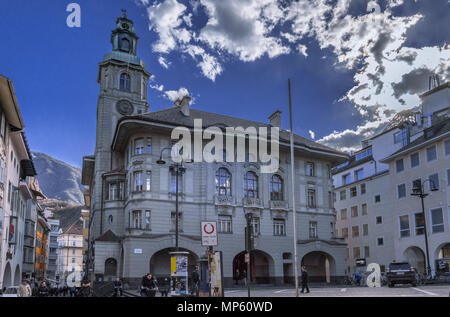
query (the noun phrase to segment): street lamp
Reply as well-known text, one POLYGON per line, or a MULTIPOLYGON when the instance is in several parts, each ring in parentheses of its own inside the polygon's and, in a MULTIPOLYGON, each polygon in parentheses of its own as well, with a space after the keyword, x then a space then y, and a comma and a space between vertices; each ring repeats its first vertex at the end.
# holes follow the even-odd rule
MULTIPOLYGON (((179 221, 179 176, 181 176, 186 170, 187 169, 183 166, 183 162, 179 163, 174 163, 170 165, 169 169, 172 174, 175 174, 176 178, 176 204, 175 227, 175 240, 176 238, 175 245, 176 251, 178 251, 179 245, 178 243, 179 231, 178 225, 179 221)), ((157 160, 157 164, 161 165, 165 165, 167 163, 166 162, 163 158, 163 152, 167 150, 172 150, 171 146, 166 148, 163 148, 161 151, 159 160, 157 160)))
POLYGON ((250 297, 250 252, 253 246, 252 240, 252 236, 253 232, 252 227, 253 213, 249 212, 245 214, 246 222, 247 222, 246 235, 246 249, 248 258, 247 265, 247 273, 246 280, 248 292, 248 297, 250 297))
POLYGON ((410 196, 417 196, 421 198, 422 211, 422 215, 424 224, 424 234, 425 238, 426 256, 427 266, 426 271, 427 275, 429 275, 431 270, 429 254, 428 240, 427 233, 427 229, 425 212, 424 203, 424 198, 428 196, 429 195, 428 193, 424 193, 424 184, 429 181, 431 185, 430 190, 433 191, 438 191, 438 189, 435 184, 434 181, 428 178, 419 184, 417 184, 413 187, 413 191, 410 196))

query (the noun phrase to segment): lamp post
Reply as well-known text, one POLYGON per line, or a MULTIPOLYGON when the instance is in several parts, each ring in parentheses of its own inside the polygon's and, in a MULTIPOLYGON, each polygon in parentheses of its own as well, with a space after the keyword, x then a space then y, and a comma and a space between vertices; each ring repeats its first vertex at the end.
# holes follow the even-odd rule
POLYGON ((246 237, 246 250, 248 258, 247 265, 247 273, 246 280, 248 293, 248 297, 250 297, 250 252, 253 246, 252 239, 252 225, 253 215, 250 211, 249 213, 245 214, 246 222, 247 220, 246 237))
POLYGON ((417 196, 421 198, 422 211, 422 215, 424 224, 424 234, 425 238, 426 256, 427 267, 426 268, 426 274, 429 275, 431 271, 428 242, 427 231, 426 218, 425 213, 424 202, 424 198, 428 196, 429 195, 428 193, 424 193, 424 185, 426 182, 430 182, 431 186, 430 190, 433 191, 437 191, 438 189, 435 185, 435 183, 429 178, 421 182, 419 186, 414 186, 413 191, 410 196, 417 196))
MULTIPOLYGON (((185 166, 184 168, 182 161, 181 163, 174 163, 169 166, 169 169, 172 174, 175 174, 176 180, 176 202, 175 229, 175 248, 177 252, 179 248, 179 230, 178 226, 179 222, 179 176, 181 176, 186 170, 185 166)), ((160 158, 157 162, 157 164, 161 165, 165 165, 167 163, 166 162, 163 158, 163 152, 167 150, 171 150, 173 149, 169 147, 161 149, 160 158)))

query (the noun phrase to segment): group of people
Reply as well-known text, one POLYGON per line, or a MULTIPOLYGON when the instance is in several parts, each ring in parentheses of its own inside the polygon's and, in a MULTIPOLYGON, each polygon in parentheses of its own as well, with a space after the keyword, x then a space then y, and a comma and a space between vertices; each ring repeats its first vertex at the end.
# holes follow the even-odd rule
POLYGON ((74 286, 70 287, 67 285, 62 286, 48 285, 46 281, 36 282, 32 283, 28 280, 23 280, 18 289, 17 294, 20 297, 90 297, 93 295, 89 280, 84 279, 81 283, 81 287, 76 287, 74 286))

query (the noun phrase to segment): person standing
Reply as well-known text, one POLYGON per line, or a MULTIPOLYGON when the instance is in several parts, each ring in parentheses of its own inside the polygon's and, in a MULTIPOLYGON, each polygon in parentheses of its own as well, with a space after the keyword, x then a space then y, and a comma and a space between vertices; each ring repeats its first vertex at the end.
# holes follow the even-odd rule
POLYGON ((161 297, 167 297, 170 289, 170 285, 171 283, 169 279, 170 278, 165 277, 164 279, 163 277, 161 284, 160 282, 159 290, 161 294, 161 297))
POLYGON ((123 286, 122 282, 118 276, 116 279, 116 281, 114 281, 114 292, 113 297, 119 297, 123 296, 123 286))
POLYGON ((23 280, 19 287, 18 292, 18 296, 21 297, 30 297, 31 295, 31 289, 27 282, 24 280, 23 280))
POLYGON ((304 293, 305 287, 306 289, 306 293, 310 293, 308 285, 308 273, 305 266, 302 266, 301 269, 301 276, 302 288, 301 293, 304 293))
POLYGON ((43 281, 39 287, 38 292, 38 296, 41 297, 47 297, 49 294, 49 290, 47 286, 45 281, 43 281))
POLYGON ((247 286, 247 272, 244 268, 243 272, 242 277, 244 281, 244 285, 247 286))

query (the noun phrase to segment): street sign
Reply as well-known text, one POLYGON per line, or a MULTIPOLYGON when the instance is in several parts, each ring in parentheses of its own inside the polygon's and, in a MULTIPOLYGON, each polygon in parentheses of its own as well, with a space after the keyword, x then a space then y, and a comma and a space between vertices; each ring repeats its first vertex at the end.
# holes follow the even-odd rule
POLYGON ((249 253, 245 253, 245 263, 249 263, 250 261, 249 253))
POLYGON ((217 246, 217 225, 215 221, 202 221, 201 224, 202 242, 202 246, 217 246))

